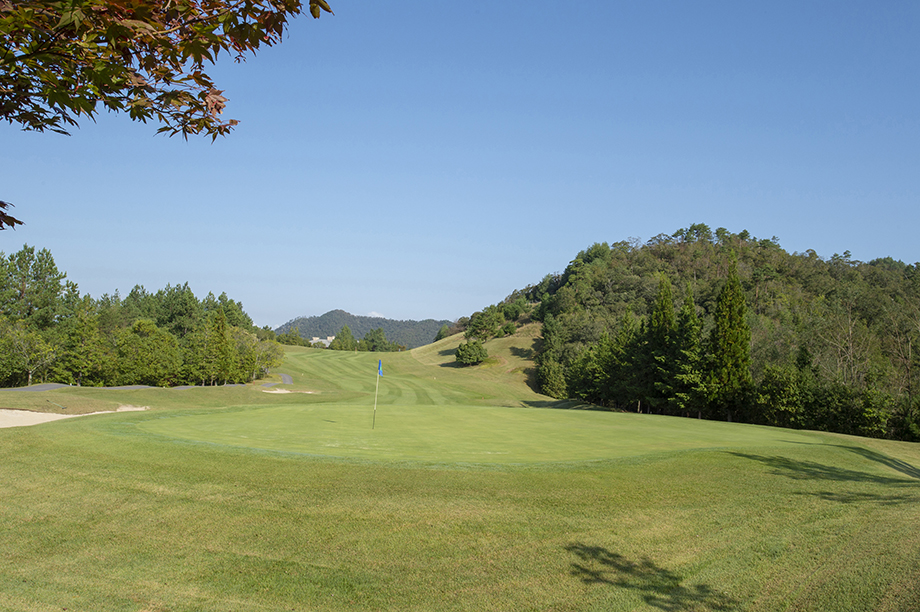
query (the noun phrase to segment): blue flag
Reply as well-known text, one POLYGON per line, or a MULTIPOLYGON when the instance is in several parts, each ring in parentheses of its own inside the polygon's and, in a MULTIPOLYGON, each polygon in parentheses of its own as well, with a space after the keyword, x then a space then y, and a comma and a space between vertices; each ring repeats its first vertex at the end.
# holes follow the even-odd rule
POLYGON ((378 360, 378 375, 381 376, 383 375, 382 368, 382 360, 378 360))

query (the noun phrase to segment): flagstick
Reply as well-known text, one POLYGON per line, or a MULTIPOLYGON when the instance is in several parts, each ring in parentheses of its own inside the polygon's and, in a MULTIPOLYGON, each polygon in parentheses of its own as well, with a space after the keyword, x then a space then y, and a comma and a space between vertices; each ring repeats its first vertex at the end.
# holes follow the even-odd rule
POLYGON ((372 427, 372 431, 375 427, 376 412, 377 402, 377 393, 379 389, 379 382, 380 376, 378 370, 378 373, 375 390, 375 399, 373 416, 372 427))

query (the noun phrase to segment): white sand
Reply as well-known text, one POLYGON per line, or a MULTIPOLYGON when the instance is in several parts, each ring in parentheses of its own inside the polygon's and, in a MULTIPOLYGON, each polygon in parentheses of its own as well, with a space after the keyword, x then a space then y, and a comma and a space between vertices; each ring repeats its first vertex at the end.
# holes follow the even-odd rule
POLYGON ((16 410, 0 409, 0 428, 23 426, 28 426, 63 419, 84 416, 89 416, 95 414, 105 414, 114 412, 135 411, 147 410, 149 407, 125 406, 121 406, 115 411, 105 411, 83 414, 68 414, 42 413, 23 410, 16 410))

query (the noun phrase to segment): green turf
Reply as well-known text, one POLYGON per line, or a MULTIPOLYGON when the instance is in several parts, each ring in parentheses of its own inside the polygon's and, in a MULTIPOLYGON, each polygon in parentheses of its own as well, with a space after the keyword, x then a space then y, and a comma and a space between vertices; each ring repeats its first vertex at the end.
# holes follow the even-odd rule
POLYGON ((595 461, 654 453, 707 448, 778 446, 813 443, 815 437, 808 433, 643 415, 476 406, 415 404, 378 406, 376 422, 370 402, 358 404, 317 404, 256 406, 212 412, 151 418, 135 426, 142 431, 174 438, 230 446, 322 456, 359 458, 380 461, 412 461, 460 463, 526 463, 595 461))
POLYGON ((405 354, 385 355, 375 429, 371 430, 377 356, 292 349, 282 371, 294 377, 293 394, 268 394, 258 385, 241 388, 125 391, 72 389, 36 394, 0 390, 0 407, 58 410, 48 400, 82 413, 123 404, 150 406, 152 410, 87 417, 0 432, 0 610, 658 610, 920 610, 920 450, 917 445, 705 421, 584 410, 537 395, 527 388, 527 351, 535 338, 525 334, 489 346, 494 359, 484 367, 460 370, 450 363, 457 338, 405 354))

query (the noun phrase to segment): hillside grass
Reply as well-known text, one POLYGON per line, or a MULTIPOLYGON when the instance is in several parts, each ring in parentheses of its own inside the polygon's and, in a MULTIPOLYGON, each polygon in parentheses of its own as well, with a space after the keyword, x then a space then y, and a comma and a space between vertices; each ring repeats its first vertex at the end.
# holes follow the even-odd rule
POLYGON ((401 354, 353 354, 292 347, 281 371, 294 377, 287 393, 269 393, 260 385, 226 388, 117 390, 69 388, 47 392, 0 391, 0 406, 90 412, 122 405, 149 406, 151 410, 102 415, 0 431, 0 610, 659 610, 920 610, 920 446, 913 444, 743 425, 590 410, 537 395, 527 386, 528 351, 538 338, 526 327, 516 336, 489 343, 490 363, 462 369, 452 363, 457 337, 401 354), (383 361, 375 426, 371 430, 378 358, 383 361))

